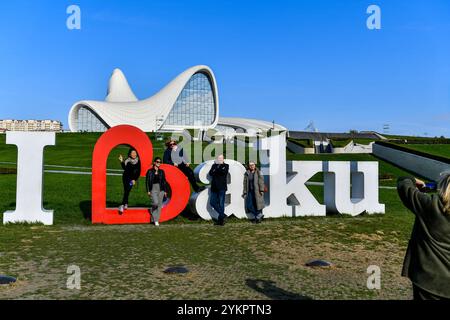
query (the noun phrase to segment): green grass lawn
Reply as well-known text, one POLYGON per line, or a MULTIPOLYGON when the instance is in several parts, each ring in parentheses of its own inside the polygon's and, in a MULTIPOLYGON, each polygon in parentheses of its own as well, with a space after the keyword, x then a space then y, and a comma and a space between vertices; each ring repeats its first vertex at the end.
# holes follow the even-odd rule
MULTIPOLYGON (((287 156, 287 160, 310 161, 378 161, 379 165, 379 170, 380 182, 379 182, 381 186, 395 186, 397 178, 403 176, 411 176, 411 173, 400 168, 376 157, 371 154, 300 154, 295 154, 288 151, 287 156)), ((323 174, 318 174, 313 177, 312 181, 323 181, 323 174)))
POLYGON ((439 156, 447 158, 450 158, 450 144, 405 144, 407 145, 402 145, 402 146, 433 155, 439 156))
MULTIPOLYGON (((60 220, 53 227, 20 225, 0 227, 0 273, 19 277, 15 285, 0 288, 0 298, 43 299, 263 299, 411 299, 410 283, 400 276, 401 265, 414 217, 404 209, 393 190, 381 190, 381 200, 387 204, 387 215, 362 216, 358 217, 334 216, 323 218, 306 218, 269 220, 260 225, 253 225, 233 218, 224 228, 215 227, 208 223, 178 219, 157 229, 149 225, 134 226, 91 226, 84 222, 65 224, 60 220), (366 286, 367 277, 366 270, 369 265, 379 265, 382 271, 382 290, 368 290, 366 286), (81 270, 81 290, 68 290, 66 286, 68 265, 78 265, 81 270), (310 269, 304 266, 307 261, 321 258, 335 263, 335 268, 323 270, 310 269), (185 265, 191 272, 185 275, 169 275, 162 273, 165 268, 174 265, 185 265)), ((318 186, 316 192, 322 192, 318 186)))
MULTIPOLYGON (((386 204, 386 214, 354 217, 339 215, 315 218, 293 218, 271 219, 258 226, 233 218, 224 228, 216 227, 191 215, 182 215, 158 228, 148 225, 112 226, 93 226, 90 222, 91 177, 87 175, 68 175, 44 173, 44 207, 55 211, 55 226, 0 225, 0 273, 18 277, 16 285, 0 287, 0 299, 158 299, 411 299, 411 287, 408 280, 400 277, 402 261, 413 223, 413 216, 401 204, 394 189, 380 189, 380 201, 386 204), (379 265, 382 271, 382 290, 369 290, 366 286, 368 265, 379 265), (66 288, 68 265, 78 265, 81 269, 82 289, 73 291, 66 288), (311 269, 304 266, 307 261, 318 258, 329 260, 336 265, 330 269, 311 269), (183 275, 169 275, 162 273, 166 267, 179 264, 187 266, 191 273, 183 275)), ((92 150, 98 135, 57 135, 57 146, 46 148, 45 165, 90 166, 92 150)), ((14 209, 16 174, 0 175, 0 219, 4 211, 14 209)), ((371 155, 295 155, 288 153, 289 160, 340 160, 379 161, 371 155)), ((108 176, 107 202, 112 206, 118 205, 122 195, 121 176, 108 176)), ((142 179, 130 196, 130 205, 145 207, 148 203, 142 179)), ((16 162, 16 148, 4 145, 4 136, 0 136, 0 162, 16 162)), ((397 177, 408 173, 380 160, 380 172, 390 173, 395 179, 380 183, 386 186, 393 186, 397 177)), ((118 168, 117 156, 128 149, 122 146, 113 152, 108 163, 110 169, 118 168)), ((323 189, 319 186, 310 186, 319 201, 323 201, 323 189)), ((162 153, 162 143, 157 142, 155 154, 162 153)))

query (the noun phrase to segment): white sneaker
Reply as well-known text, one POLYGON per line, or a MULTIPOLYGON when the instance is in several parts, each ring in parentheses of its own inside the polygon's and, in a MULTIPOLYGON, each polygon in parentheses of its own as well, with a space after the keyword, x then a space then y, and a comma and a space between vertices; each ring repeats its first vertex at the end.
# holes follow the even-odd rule
POLYGON ((124 211, 124 206, 122 205, 120 206, 119 207, 119 212, 122 214, 124 211))
POLYGON ((128 204, 125 204, 124 207, 125 210, 129 209, 128 208, 128 204))
POLYGON ((159 222, 155 222, 155 226, 159 226, 159 222))

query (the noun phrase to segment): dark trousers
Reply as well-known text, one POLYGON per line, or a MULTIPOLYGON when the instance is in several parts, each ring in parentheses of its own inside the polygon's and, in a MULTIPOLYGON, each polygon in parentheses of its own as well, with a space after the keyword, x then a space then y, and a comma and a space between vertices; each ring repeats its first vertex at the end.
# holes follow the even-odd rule
POLYGON ((179 165, 178 166, 178 170, 179 168, 188 179, 191 185, 195 192, 198 192, 200 189, 195 178, 195 175, 192 169, 185 164, 183 163, 179 165))
POLYGON ((123 178, 124 195, 123 196, 122 205, 128 205, 129 195, 133 187, 130 180, 123 178))
POLYGON ((219 215, 218 221, 222 221, 226 218, 225 211, 225 197, 226 193, 225 189, 220 191, 211 191, 210 198, 210 205, 219 215))
POLYGON ((248 192, 246 199, 246 207, 248 212, 254 216, 254 219, 260 219, 262 216, 262 210, 257 210, 257 208, 255 192, 256 191, 252 190, 248 192))
POLYGON ((450 299, 436 295, 425 290, 413 284, 413 299, 416 300, 439 300, 450 301, 450 299))

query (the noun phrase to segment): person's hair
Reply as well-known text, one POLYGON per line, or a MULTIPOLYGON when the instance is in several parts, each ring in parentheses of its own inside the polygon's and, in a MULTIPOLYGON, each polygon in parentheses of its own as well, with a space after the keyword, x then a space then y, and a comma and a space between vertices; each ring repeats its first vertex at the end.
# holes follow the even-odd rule
POLYGON ((128 158, 132 157, 131 156, 131 154, 134 150, 136 153, 138 157, 138 155, 137 150, 133 148, 130 148, 128 152, 128 158))
POLYGON ((439 195, 444 206, 444 210, 446 214, 450 214, 450 174, 446 174, 440 178, 438 185, 438 189, 439 195))
POLYGON ((177 145, 177 143, 174 139, 170 139, 166 142, 165 146, 166 144, 166 147, 169 147, 172 143, 176 145, 177 145))
POLYGON ((255 165, 256 170, 258 170, 258 169, 257 165, 255 161, 249 161, 246 166, 249 171, 250 169, 250 165, 253 164, 255 165))
POLYGON ((162 159, 159 157, 154 158, 154 162, 153 160, 154 163, 159 160, 162 162, 162 159))

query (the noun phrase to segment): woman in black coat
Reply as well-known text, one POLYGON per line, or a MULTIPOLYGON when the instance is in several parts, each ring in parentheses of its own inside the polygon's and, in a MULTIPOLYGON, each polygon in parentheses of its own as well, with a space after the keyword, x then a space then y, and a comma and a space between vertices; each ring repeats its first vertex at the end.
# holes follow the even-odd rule
POLYGON ((141 171, 141 165, 136 149, 130 149, 128 155, 127 160, 126 158, 125 162, 122 155, 119 156, 119 160, 124 171, 122 177, 124 192, 122 203, 119 209, 119 214, 123 214, 124 210, 128 209, 128 201, 129 195, 133 187, 136 183, 140 175, 141 171))
POLYGON ((408 277, 413 283, 414 300, 435 300, 439 299, 446 300, 450 299, 450 175, 444 175, 438 185, 436 194, 426 194, 425 182, 411 177, 399 178, 398 183, 398 191, 400 198, 406 207, 415 214, 415 222, 405 258, 402 275, 408 277))

